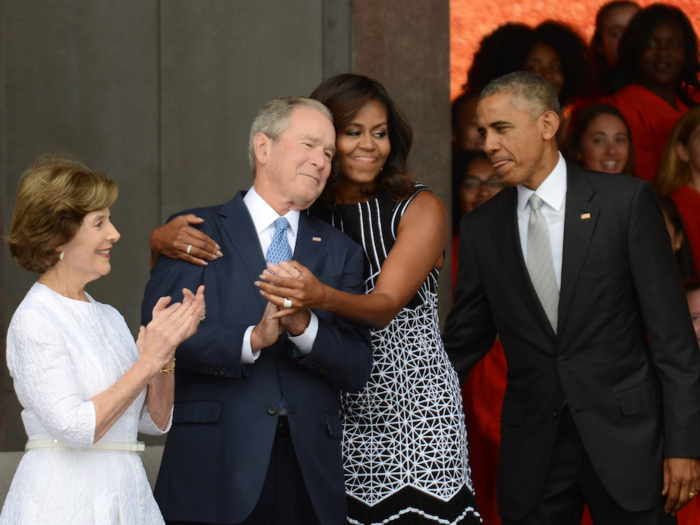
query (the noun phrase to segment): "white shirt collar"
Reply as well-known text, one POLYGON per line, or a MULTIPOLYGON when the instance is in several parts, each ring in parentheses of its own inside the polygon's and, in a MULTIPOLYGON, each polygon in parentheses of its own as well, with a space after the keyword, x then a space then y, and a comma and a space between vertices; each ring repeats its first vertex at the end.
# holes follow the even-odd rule
POLYGON ((567 190, 567 174, 566 163, 561 153, 558 151, 559 159, 554 169, 545 179, 535 191, 532 190, 522 185, 517 185, 518 197, 518 214, 522 215, 525 211, 532 193, 536 193, 545 203, 558 212, 563 205, 567 190))
MULTIPOLYGON (((274 209, 255 191, 254 187, 251 187, 244 197, 243 200, 249 211, 255 226, 256 231, 259 235, 273 224, 274 227, 274 221, 280 217, 274 209)), ((283 216, 287 219, 289 223, 294 236, 296 236, 298 232, 300 212, 297 210, 291 210, 283 216)))

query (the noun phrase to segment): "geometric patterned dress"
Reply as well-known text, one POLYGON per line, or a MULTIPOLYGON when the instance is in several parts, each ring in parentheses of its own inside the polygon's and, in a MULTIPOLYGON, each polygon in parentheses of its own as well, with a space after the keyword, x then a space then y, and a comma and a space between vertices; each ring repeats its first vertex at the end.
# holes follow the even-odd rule
MULTIPOLYGON (((466 428, 458 379, 444 349, 440 335, 437 302, 438 269, 434 268, 414 297, 385 328, 372 330, 374 364, 369 383, 360 393, 343 395, 341 409, 346 490, 348 497, 349 523, 357 525, 382 524, 468 524, 481 522, 474 498, 468 461, 466 428)), ((386 196, 355 204, 337 204, 329 221, 365 248, 365 294, 373 290, 382 265, 395 241, 401 217, 414 196, 428 189, 418 183, 413 197, 397 203, 386 196)))

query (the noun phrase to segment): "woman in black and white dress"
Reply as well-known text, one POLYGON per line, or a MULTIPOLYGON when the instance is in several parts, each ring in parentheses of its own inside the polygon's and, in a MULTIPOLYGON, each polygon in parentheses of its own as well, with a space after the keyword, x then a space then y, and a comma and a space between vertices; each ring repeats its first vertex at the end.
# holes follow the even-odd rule
MULTIPOLYGON (((374 367, 368 386, 359 394, 343 394, 342 412, 344 427, 343 449, 350 524, 465 524, 481 522, 472 491, 467 451, 467 439, 458 380, 440 339, 437 300, 437 285, 449 228, 443 201, 409 176, 406 159, 412 143, 412 129, 380 83, 363 76, 345 73, 324 81, 311 95, 331 109, 336 129, 336 143, 340 172, 330 183, 310 213, 321 216, 351 236, 366 249, 365 295, 346 294, 322 284, 301 263, 284 261, 264 272, 260 285, 266 298, 282 307, 290 299, 293 307, 282 310, 280 316, 304 308, 322 309, 373 327, 374 367)), ((182 226, 185 221, 197 219, 184 217, 182 224, 165 225, 151 237, 152 251, 187 258, 181 247, 191 245, 189 256, 212 258, 216 253, 216 244, 199 232, 182 226)))

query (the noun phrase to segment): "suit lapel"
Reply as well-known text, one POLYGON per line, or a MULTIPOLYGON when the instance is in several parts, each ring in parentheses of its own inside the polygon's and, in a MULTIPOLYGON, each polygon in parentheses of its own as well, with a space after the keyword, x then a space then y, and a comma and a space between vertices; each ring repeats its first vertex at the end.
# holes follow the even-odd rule
POLYGON ((498 218, 492 225, 492 234, 503 265, 515 288, 529 306, 544 328, 551 337, 556 337, 532 284, 523 255, 518 225, 517 210, 517 189, 513 187, 504 189, 505 196, 501 199, 499 208, 496 212, 498 218))
POLYGON ((320 235, 320 227, 314 223, 304 210, 302 211, 299 220, 299 228, 296 241, 296 245, 294 250, 293 259, 303 265, 313 273, 314 273, 324 247, 324 243, 328 241, 320 235))
MULTIPOLYGON (((242 261, 248 275, 251 286, 254 281, 259 280, 259 276, 266 267, 266 263, 255 227, 249 212, 243 200, 244 192, 239 192, 236 197, 224 205, 219 212, 223 226, 231 241, 234 249, 242 261)), ((256 294, 263 309, 267 306, 267 301, 261 294, 256 294)))
POLYGON ((586 258, 594 230, 597 222, 600 209, 591 200, 595 192, 584 171, 576 166, 567 163, 567 188, 562 265, 561 285, 559 306, 558 333, 560 333, 564 325, 579 276, 586 258))

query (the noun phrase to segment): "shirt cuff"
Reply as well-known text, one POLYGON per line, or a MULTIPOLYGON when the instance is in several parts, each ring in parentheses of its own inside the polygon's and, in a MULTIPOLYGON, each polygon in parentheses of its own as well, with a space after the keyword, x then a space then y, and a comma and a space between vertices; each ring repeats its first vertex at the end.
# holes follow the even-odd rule
POLYGON ((249 326, 246 331, 244 335, 242 346, 241 357, 241 364, 253 364, 258 358, 260 354, 261 350, 258 350, 255 352, 252 351, 251 342, 251 335, 253 330, 256 326, 249 326))
POLYGON ((310 312, 310 321, 305 331, 297 336, 292 336, 291 333, 288 337, 291 342, 297 347, 302 354, 307 354, 311 352, 318 332, 318 319, 314 312, 310 312))

